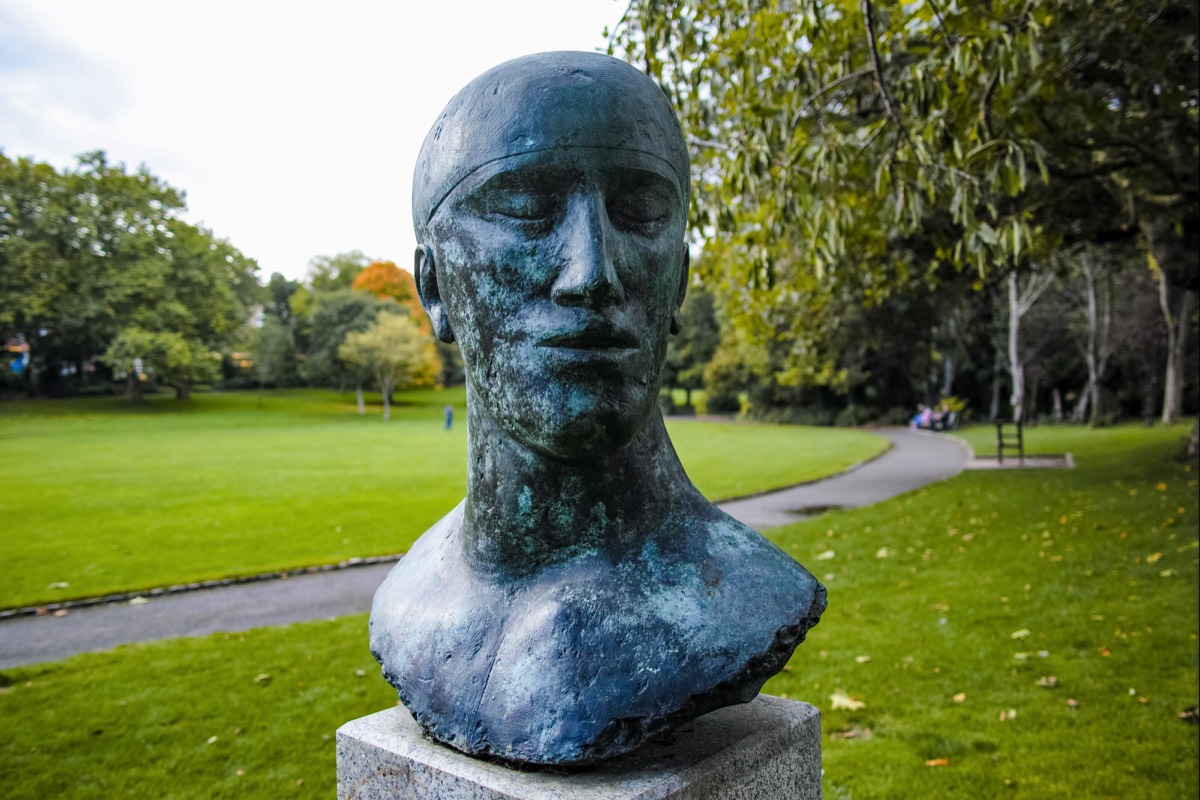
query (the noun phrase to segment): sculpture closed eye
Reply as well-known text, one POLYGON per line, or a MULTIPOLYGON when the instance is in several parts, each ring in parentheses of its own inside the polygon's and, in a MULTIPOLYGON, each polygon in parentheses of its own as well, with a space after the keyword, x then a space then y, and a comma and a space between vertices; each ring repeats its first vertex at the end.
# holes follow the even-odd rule
POLYGON ((653 233, 667 221, 672 209, 670 195, 660 187, 649 185, 639 185, 616 192, 606 201, 606 207, 611 224, 618 229, 635 233, 653 233))
POLYGON ((497 176, 472 195, 468 205, 483 218, 502 222, 511 220, 520 223, 539 223, 547 227, 558 216, 561 206, 561 197, 544 186, 539 186, 533 180, 514 180, 505 176, 497 176))

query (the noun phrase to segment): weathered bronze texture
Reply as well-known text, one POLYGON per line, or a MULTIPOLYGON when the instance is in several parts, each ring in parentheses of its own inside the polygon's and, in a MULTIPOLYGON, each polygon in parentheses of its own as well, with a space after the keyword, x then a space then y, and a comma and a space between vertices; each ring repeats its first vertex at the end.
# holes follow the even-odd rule
POLYGON ((431 737, 466 753, 528 764, 577 766, 628 752, 650 737, 717 707, 752 700, 768 677, 781 669, 825 608, 825 589, 803 567, 764 538, 714 507, 691 485, 670 443, 657 403, 665 349, 689 280, 685 231, 689 191, 687 148, 675 116, 659 87, 625 62, 599 54, 562 52, 528 56, 498 66, 468 84, 449 104, 424 142, 414 178, 415 269, 420 297, 441 340, 458 340, 467 374, 468 475, 466 500, 420 538, 376 593, 370 624, 372 650, 407 708, 431 737))

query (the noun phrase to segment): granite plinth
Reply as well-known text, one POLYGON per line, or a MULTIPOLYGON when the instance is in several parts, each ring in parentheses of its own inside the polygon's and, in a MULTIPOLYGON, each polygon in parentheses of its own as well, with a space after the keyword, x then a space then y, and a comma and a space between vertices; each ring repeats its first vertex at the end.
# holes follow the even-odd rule
POLYGON ((820 711, 810 705, 762 694, 749 704, 728 707, 706 714, 627 755, 588 770, 567 774, 522 771, 469 757, 426 738, 408 712, 400 706, 349 722, 337 731, 338 800, 522 800, 718 800, 819 800, 821 796, 820 711))

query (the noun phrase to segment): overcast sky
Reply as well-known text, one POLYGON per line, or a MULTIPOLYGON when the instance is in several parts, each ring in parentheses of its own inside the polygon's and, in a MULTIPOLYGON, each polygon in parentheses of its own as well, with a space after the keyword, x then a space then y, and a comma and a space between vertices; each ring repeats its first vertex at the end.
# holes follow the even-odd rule
POLYGON ((414 244, 410 213, 411 175, 422 139, 445 103, 467 81, 503 60, 538 51, 604 49, 603 30, 618 23, 628 0, 343 0, 339 2, 295 0, 0 0, 0 148, 8 157, 29 156, 66 168, 79 153, 100 148, 132 169, 142 164, 187 195, 189 221, 201 222, 259 262, 263 280, 274 271, 300 278, 310 258, 358 249, 409 268, 414 244))

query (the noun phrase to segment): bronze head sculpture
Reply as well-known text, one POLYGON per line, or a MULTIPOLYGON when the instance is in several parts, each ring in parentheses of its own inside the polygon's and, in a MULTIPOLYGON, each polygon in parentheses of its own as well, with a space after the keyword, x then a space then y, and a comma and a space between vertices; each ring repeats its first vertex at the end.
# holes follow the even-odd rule
POLYGON ((526 764, 582 765, 630 751, 648 738, 717 707, 753 699, 765 680, 780 669, 824 609, 825 590, 804 568, 756 533, 714 507, 691 485, 668 439, 657 401, 668 336, 675 331, 689 273, 685 234, 689 187, 687 149, 677 121, 661 89, 634 67, 601 54, 564 52, 533 55, 503 64, 478 77, 453 98, 424 142, 414 178, 413 215, 419 244, 414 264, 419 294, 440 339, 459 341, 468 381, 468 483, 466 499, 416 543, 376 593, 371 619, 371 647, 404 704, 431 737, 466 753, 526 764))

